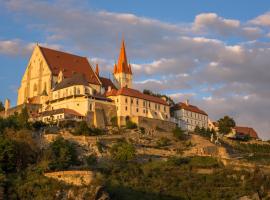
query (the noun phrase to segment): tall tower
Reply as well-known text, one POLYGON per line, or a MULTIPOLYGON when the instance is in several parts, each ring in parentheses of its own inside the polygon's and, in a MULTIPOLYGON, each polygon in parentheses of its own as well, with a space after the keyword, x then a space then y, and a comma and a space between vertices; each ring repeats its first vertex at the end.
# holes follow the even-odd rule
POLYGON ((115 63, 114 68, 114 72, 113 72, 115 84, 119 88, 125 87, 132 88, 132 74, 131 65, 128 63, 126 53, 124 40, 122 40, 122 42, 119 56, 117 66, 115 63))

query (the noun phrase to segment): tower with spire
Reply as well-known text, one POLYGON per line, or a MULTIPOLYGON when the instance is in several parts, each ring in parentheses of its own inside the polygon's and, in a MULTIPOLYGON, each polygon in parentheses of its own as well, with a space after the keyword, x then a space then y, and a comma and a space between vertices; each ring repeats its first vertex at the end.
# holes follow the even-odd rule
POLYGON ((114 69, 113 73, 115 85, 119 88, 117 89, 124 87, 132 88, 132 73, 131 66, 128 62, 126 54, 125 46, 125 42, 123 38, 122 42, 119 56, 118 61, 118 63, 114 65, 114 69))

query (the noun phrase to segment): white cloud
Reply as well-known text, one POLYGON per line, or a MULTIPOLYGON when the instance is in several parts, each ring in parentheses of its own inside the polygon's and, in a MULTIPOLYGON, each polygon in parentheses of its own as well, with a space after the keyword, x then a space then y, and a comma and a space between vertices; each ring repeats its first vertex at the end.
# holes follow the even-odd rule
POLYGON ((270 12, 268 12, 266 13, 261 15, 251 20, 250 19, 250 23, 257 25, 264 26, 270 26, 270 12))

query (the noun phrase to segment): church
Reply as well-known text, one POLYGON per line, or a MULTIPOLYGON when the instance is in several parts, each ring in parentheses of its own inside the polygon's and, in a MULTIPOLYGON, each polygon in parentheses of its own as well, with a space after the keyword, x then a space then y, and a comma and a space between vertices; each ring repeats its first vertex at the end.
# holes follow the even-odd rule
POLYGON ((170 108, 166 100, 155 96, 144 94, 138 90, 134 89, 132 84, 133 80, 133 74, 131 65, 128 61, 126 52, 125 41, 122 40, 118 61, 112 68, 112 80, 100 75, 101 67, 97 64, 94 69, 87 58, 69 53, 43 47, 37 44, 34 49, 22 79, 18 92, 17 106, 25 105, 38 105, 39 109, 35 116, 38 119, 48 123, 64 120, 85 120, 91 125, 98 127, 103 127, 110 125, 112 117, 117 117, 119 126, 125 125, 128 119, 138 124, 145 122, 147 120, 154 124, 158 124, 170 121, 170 108))

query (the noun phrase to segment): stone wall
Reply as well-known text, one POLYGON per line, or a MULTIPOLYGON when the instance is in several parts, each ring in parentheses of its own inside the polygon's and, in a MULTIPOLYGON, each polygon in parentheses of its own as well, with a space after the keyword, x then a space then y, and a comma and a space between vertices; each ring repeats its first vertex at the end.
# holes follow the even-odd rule
POLYGON ((41 108, 41 105, 37 104, 24 104, 17 106, 9 109, 6 114, 5 111, 0 112, 0 117, 4 118, 15 114, 16 113, 21 113, 22 110, 25 105, 27 109, 30 117, 33 115, 38 113, 40 108, 41 108))
POLYGON ((64 183, 75 185, 77 186, 88 185, 92 183, 96 175, 94 172, 90 171, 60 171, 56 172, 52 172, 43 174, 47 177, 61 181, 66 182, 64 183))
POLYGON ((111 118, 117 116, 116 107, 114 103, 104 102, 96 102, 95 105, 95 110, 97 115, 96 116, 95 123, 97 126, 98 127, 103 125, 106 126, 111 125, 111 118))
POLYGON ((148 118, 144 117, 132 117, 131 120, 132 121, 136 123, 139 127, 143 127, 147 129, 154 129, 158 128, 169 132, 176 128, 176 124, 172 122, 168 121, 161 120, 157 119, 148 118))

